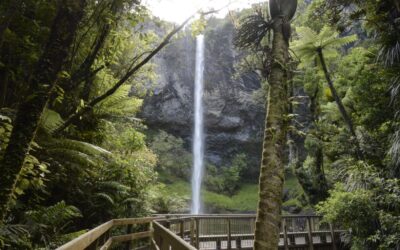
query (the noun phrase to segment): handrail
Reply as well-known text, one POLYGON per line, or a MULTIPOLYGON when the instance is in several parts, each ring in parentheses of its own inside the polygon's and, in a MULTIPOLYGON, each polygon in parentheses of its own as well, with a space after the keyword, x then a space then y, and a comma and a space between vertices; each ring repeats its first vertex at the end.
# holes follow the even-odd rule
MULTIPOLYGON (((89 247, 97 241, 111 229, 116 226, 130 225, 143 224, 149 223, 157 219, 161 219, 164 217, 156 217, 132 218, 114 219, 102 224, 95 228, 81 235, 77 238, 57 248, 57 250, 76 250, 85 249, 89 247)), ((149 237, 151 236, 151 231, 146 231, 133 234, 129 234, 118 236, 108 237, 104 241, 102 246, 100 246, 100 249, 104 250, 108 248, 114 242, 118 242, 129 241, 135 239, 149 237)))
MULTIPOLYGON (((158 221, 173 232, 188 241, 198 249, 223 249, 223 245, 228 249, 249 249, 253 247, 248 240, 254 240, 254 226, 256 215, 250 214, 195 215, 179 214, 164 215, 164 219, 158 221)), ((279 249, 286 250, 293 248, 300 249, 314 249, 314 245, 336 250, 337 244, 340 244, 341 240, 339 234, 347 231, 334 229, 331 224, 321 221, 322 216, 316 215, 283 215, 281 227, 279 249)))
MULTIPOLYGON (((151 249, 156 250, 193 250, 204 248, 204 244, 210 244, 209 241, 216 245, 216 249, 221 249, 222 244, 226 244, 226 249, 233 249, 233 244, 236 249, 248 248, 250 246, 244 241, 254 239, 254 224, 256 217, 254 214, 226 214, 214 215, 210 214, 202 215, 175 214, 157 215, 154 217, 114 219, 102 224, 60 247, 56 250, 81 250, 86 249, 90 250, 94 249, 107 250, 115 243, 126 242, 128 248, 133 240, 150 238, 151 249), (117 226, 127 226, 126 234, 110 236, 111 229, 117 226), (131 231, 132 225, 149 224, 148 228, 140 227, 143 231, 135 232, 131 231)), ((313 249, 314 244, 323 244, 326 246, 332 246, 332 249, 336 250, 336 244, 340 242, 339 234, 345 231, 335 229, 328 223, 320 224, 322 216, 314 215, 283 215, 282 218, 282 225, 280 235, 281 240, 279 249, 286 249, 299 246, 297 242, 298 237, 302 237, 305 241, 303 246, 307 246, 307 249, 313 249), (324 242, 313 242, 315 237, 324 242)))
MULTIPOLYGON (((240 217, 248 218, 246 217, 256 217, 256 214, 248 213, 250 214, 154 214, 154 216, 158 216, 166 218, 176 217, 179 218, 183 217, 192 218, 199 218, 210 217, 214 218, 225 217, 235 218, 240 217)), ((284 217, 290 218, 307 217, 322 217, 321 215, 309 214, 294 214, 290 215, 288 214, 284 214, 286 215, 281 215, 282 219, 284 217)))
POLYGON ((57 250, 71 250, 84 249, 88 247, 89 246, 102 235, 112 228, 113 224, 113 220, 111 220, 105 223, 104 223, 80 236, 77 238, 57 248, 57 250))
POLYGON ((165 227, 160 223, 156 221, 153 222, 154 235, 154 239, 157 247, 161 250, 169 249, 178 250, 197 250, 197 249, 175 234, 165 227))

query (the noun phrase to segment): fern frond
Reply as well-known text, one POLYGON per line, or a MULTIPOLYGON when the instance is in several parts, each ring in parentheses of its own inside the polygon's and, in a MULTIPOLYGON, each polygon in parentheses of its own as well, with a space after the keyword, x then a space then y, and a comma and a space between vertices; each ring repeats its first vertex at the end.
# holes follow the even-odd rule
POLYGON ((82 215, 79 209, 73 206, 67 204, 63 201, 61 201, 52 206, 46 207, 42 207, 36 210, 30 210, 25 213, 27 219, 32 223, 56 227, 59 225, 63 225, 69 221, 76 218, 81 217, 82 215))
POLYGON ((264 38, 272 28, 272 22, 265 19, 261 13, 257 13, 246 17, 241 20, 240 28, 238 30, 235 36, 234 45, 239 48, 248 48, 253 46, 258 47, 261 43, 264 38))
POLYGON ((141 203, 142 201, 142 200, 137 198, 131 197, 124 199, 122 203, 125 204, 137 203, 141 203))
POLYGON ((324 117, 330 121, 336 121, 341 120, 340 114, 338 110, 337 105, 333 102, 329 102, 326 104, 321 106, 321 109, 322 113, 326 116, 324 117))
POLYGON ((27 240, 30 236, 30 234, 26 225, 16 224, 7 224, 3 225, 0 225, 0 248, 12 244, 14 244, 21 247, 25 245, 26 245, 26 249, 31 249, 31 246, 29 242, 26 242, 27 240))
POLYGON ((119 182, 115 181, 106 181, 108 182, 103 182, 99 183, 100 188, 102 189, 115 191, 126 192, 129 190, 129 187, 126 186, 119 182))
POLYGON ((62 162, 66 162, 75 163, 81 166, 87 166, 96 167, 97 165, 93 159, 88 155, 84 153, 68 149, 57 148, 55 149, 47 149, 47 151, 51 156, 55 158, 59 161, 62 162))
POLYGON ((107 156, 111 155, 111 152, 110 152, 105 149, 95 145, 86 142, 69 139, 61 138, 47 138, 42 144, 46 146, 47 148, 58 149, 67 149, 84 153, 88 155, 95 156, 107 156))
POLYGON ((110 205, 114 205, 114 199, 109 195, 105 193, 97 193, 93 195, 95 196, 94 197, 99 199, 102 200, 107 201, 110 205))
POLYGON ((63 234, 59 236, 52 240, 51 245, 52 246, 54 246, 54 248, 58 248, 57 247, 62 245, 74 239, 87 232, 89 230, 82 230, 74 232, 71 233, 63 234))
POLYGON ((41 118, 40 125, 40 127, 44 129, 48 134, 50 134, 65 122, 64 121, 61 117, 60 114, 53 110, 49 109, 45 109, 41 118))
POLYGON ((328 26, 324 26, 321 30, 318 35, 318 40, 322 41, 326 40, 330 40, 333 37, 337 37, 338 35, 338 34, 332 27, 328 26))
POLYGON ((354 35, 342 37, 340 38, 334 37, 331 39, 324 41, 321 45, 322 48, 339 48, 343 46, 349 45, 351 43, 356 41, 357 39, 357 35, 354 34, 354 35))
POLYGON ((316 32, 310 28, 308 27, 297 27, 296 30, 296 32, 301 39, 302 44, 313 43, 317 40, 318 40, 318 36, 316 32))
POLYGON ((134 97, 129 97, 131 86, 127 85, 123 86, 118 90, 113 95, 106 99, 94 108, 94 112, 97 116, 104 117, 114 117, 125 116, 129 114, 133 115, 139 111, 142 104, 142 100, 134 97))
POLYGON ((296 31, 301 40, 294 41, 291 48, 294 52, 301 60, 300 68, 305 66, 308 64, 314 63, 316 58, 318 58, 317 49, 323 49, 323 54, 326 59, 336 58, 338 55, 337 49, 341 47, 349 44, 357 40, 357 36, 355 35, 338 38, 338 33, 332 28, 328 26, 324 26, 318 34, 309 27, 298 27, 296 31))

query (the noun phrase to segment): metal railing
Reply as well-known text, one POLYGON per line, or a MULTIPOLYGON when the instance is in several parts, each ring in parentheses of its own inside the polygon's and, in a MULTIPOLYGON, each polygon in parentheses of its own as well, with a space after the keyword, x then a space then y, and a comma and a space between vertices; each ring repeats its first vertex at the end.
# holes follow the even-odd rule
MULTIPOLYGON (((223 215, 181 215, 162 215, 154 217, 131 219, 120 219, 112 220, 101 225, 59 248, 59 250, 102 249, 120 249, 117 244, 123 244, 123 249, 185 250, 206 250, 233 249, 244 250, 253 248, 254 239, 255 215, 235 215, 231 214, 223 215), (111 229, 126 225, 126 234, 118 235, 111 229), (137 244, 138 240, 142 244, 137 244)), ((279 249, 312 249, 331 250, 343 249, 341 235, 345 231, 334 229, 332 225, 322 222, 320 216, 304 215, 305 216, 294 215, 290 216, 282 216, 279 249)), ((120 233, 122 229, 115 231, 120 233)))

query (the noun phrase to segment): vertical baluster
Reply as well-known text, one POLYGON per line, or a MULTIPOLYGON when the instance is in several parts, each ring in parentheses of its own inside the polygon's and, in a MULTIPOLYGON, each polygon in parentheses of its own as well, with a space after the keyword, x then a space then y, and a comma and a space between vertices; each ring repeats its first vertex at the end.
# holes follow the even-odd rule
POLYGON ((237 239, 236 237, 236 248, 240 250, 241 248, 242 250, 241 241, 240 237, 239 236, 237 239))
POLYGON ((195 218, 196 225, 195 229, 196 227, 196 243, 195 247, 198 249, 199 249, 200 243, 200 222, 199 218, 195 218))
POLYGON ((195 244, 194 238, 195 236, 195 223, 193 218, 191 218, 190 223, 190 243, 193 247, 195 244))
MULTIPOLYGON (((130 225, 127 225, 126 232, 126 234, 130 234, 132 233, 132 229, 133 225, 132 224, 128 224, 130 225)), ((130 250, 132 247, 132 241, 127 241, 129 242, 126 242, 125 246, 125 250, 130 250)))
POLYGON ((308 240, 309 248, 310 250, 314 250, 313 242, 312 229, 311 221, 311 217, 307 217, 308 232, 308 236, 309 242, 308 240))
POLYGON ((336 246, 335 233, 333 227, 331 223, 329 223, 330 231, 331 235, 332 249, 335 250, 337 249, 336 246))
POLYGON ((152 234, 149 240, 150 240, 150 247, 151 245, 150 249, 152 250, 156 250, 157 248, 156 246, 157 242, 156 244, 155 232, 153 224, 153 222, 152 220, 149 224, 149 229, 152 233, 152 234))
POLYGON ((228 231, 227 240, 227 249, 230 250, 231 250, 231 221, 228 217, 227 222, 228 231))
POLYGON ((153 227, 154 232, 153 233, 153 238, 157 246, 160 248, 161 244, 161 239, 160 230, 158 225, 154 224, 153 227))
POLYGON ((221 250, 221 238, 217 238, 216 241, 216 248, 217 250, 221 250))
POLYGON ((283 222, 282 228, 283 226, 284 240, 284 249, 287 250, 288 250, 288 243, 287 238, 288 240, 287 233, 286 218, 283 218, 282 224, 283 222))
POLYGON ((184 221, 182 220, 180 220, 180 236, 183 240, 184 238, 184 221))

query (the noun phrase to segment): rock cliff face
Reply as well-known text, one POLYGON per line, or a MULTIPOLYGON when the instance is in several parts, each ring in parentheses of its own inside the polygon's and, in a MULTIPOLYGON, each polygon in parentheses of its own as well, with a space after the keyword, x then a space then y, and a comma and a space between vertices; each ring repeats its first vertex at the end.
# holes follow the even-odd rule
MULTIPOLYGON (((241 57, 240 53, 233 46, 234 27, 228 20, 220 19, 211 19, 205 31, 205 95, 204 93, 206 144, 206 160, 218 166, 228 165, 231 159, 238 153, 245 153, 248 157, 248 177, 255 177, 258 170, 261 153, 261 148, 264 118, 264 105, 254 101, 253 92, 260 88, 260 81, 255 73, 245 73, 241 74, 234 69, 241 57)), ((187 29, 180 38, 172 42, 156 59, 158 82, 153 94, 145 99, 141 115, 150 127, 159 128, 182 138, 187 142, 188 150, 191 150, 191 138, 193 127, 193 97, 195 62, 195 40, 187 29)))

